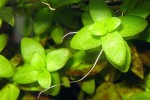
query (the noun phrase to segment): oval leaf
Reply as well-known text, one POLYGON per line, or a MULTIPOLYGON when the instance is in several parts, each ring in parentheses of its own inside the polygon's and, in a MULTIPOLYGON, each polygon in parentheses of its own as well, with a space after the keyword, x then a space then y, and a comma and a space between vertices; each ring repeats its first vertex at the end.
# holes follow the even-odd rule
POLYGON ((40 71, 44 68, 46 68, 46 65, 45 58, 42 57, 39 53, 35 52, 35 54, 34 52, 31 60, 31 64, 34 68, 35 70, 40 71))
POLYGON ((20 84, 25 84, 32 83, 36 81, 37 81, 37 73, 39 73, 35 70, 34 70, 33 66, 27 64, 23 66, 22 66, 15 74, 13 78, 14 82, 20 84))
POLYGON ((51 52, 47 54, 46 59, 47 67, 49 71, 54 71, 58 70, 63 67, 68 60, 70 55, 70 54, 69 50, 65 48, 60 48, 62 49, 58 49, 51 52))
POLYGON ((51 36, 53 40, 56 44, 61 44, 63 36, 63 34, 64 32, 62 27, 58 26, 52 31, 51 36))
POLYGON ((35 52, 42 56, 44 59, 45 57, 45 51, 41 44, 35 40, 34 40, 30 38, 25 37, 25 39, 24 37, 21 41, 21 52, 24 59, 26 61, 30 63, 30 62, 33 57, 32 58, 33 54, 34 52, 35 54, 35 52))
POLYGON ((48 70, 44 69, 46 70, 42 70, 44 71, 38 73, 37 76, 38 82, 40 86, 46 89, 46 88, 50 87, 51 83, 51 76, 48 70))
POLYGON ((107 31, 110 32, 114 31, 121 23, 121 20, 119 18, 115 17, 110 17, 112 18, 108 18, 105 23, 107 28, 107 31))
POLYGON ((90 14, 94 22, 100 22, 104 21, 108 18, 112 16, 111 11, 108 7, 106 3, 105 4, 104 0, 90 0, 89 8, 90 12, 90 14))
POLYGON ((110 33, 105 36, 101 38, 102 42, 102 48, 103 48, 106 55, 106 56, 110 62, 111 63, 113 63, 118 66, 123 66, 124 62, 125 64, 126 56, 126 49, 123 38, 121 36, 119 33, 120 32, 112 32, 114 33, 110 33))
POLYGON ((47 29, 51 26, 53 19, 53 12, 52 11, 48 9, 48 7, 44 8, 38 11, 36 15, 35 14, 34 23, 34 30, 35 34, 37 34, 38 35, 43 33, 47 30, 49 30, 47 29))
POLYGON ((120 29, 119 33, 120 31, 121 36, 126 37, 130 37, 135 35, 143 31, 146 27, 148 23, 147 22, 144 18, 139 17, 135 16, 124 16, 120 17, 121 21, 121 25, 120 29))
POLYGON ((82 29, 78 31, 78 32, 73 38, 71 41, 70 46, 74 49, 82 50, 86 50, 91 49, 97 47, 101 45, 101 42, 100 37, 95 37, 91 34, 93 33, 94 35, 95 30, 92 29, 91 31, 89 28, 90 25, 83 27, 82 29))
POLYGON ((20 92, 19 88, 12 84, 7 84, 5 87, 0 90, 0 96, 1 100, 17 100, 18 97, 20 92))
POLYGON ((6 45, 8 40, 8 36, 5 34, 0 34, 0 52, 3 50, 6 45))
POLYGON ((13 67, 10 63, 4 56, 0 55, 0 77, 3 77, 8 78, 13 76, 15 71, 13 67))
POLYGON ((93 94, 95 90, 95 81, 96 80, 92 79, 88 81, 84 81, 82 85, 81 84, 81 89, 88 94, 93 94))

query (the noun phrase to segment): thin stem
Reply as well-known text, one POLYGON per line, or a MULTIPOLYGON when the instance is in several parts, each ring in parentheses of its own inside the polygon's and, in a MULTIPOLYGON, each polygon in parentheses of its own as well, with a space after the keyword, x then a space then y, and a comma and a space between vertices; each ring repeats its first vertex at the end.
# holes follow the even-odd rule
POLYGON ((66 34, 65 34, 62 39, 61 42, 62 43, 65 37, 69 35, 76 34, 78 32, 70 32, 66 34))
MULTIPOLYGON (((84 75, 81 79, 74 81, 69 82, 70 84, 79 82, 85 79, 92 71, 95 67, 103 51, 103 48, 98 55, 95 61, 93 66, 92 67, 85 76, 84 75)), ((39 93, 38 98, 39 98, 42 93, 52 88, 57 86, 61 86, 69 83, 61 83, 63 84, 59 84, 51 86, 48 88, 44 90, 39 93)))
POLYGON ((51 7, 50 4, 47 3, 42 1, 41 3, 48 6, 50 10, 56 10, 56 9, 51 7))

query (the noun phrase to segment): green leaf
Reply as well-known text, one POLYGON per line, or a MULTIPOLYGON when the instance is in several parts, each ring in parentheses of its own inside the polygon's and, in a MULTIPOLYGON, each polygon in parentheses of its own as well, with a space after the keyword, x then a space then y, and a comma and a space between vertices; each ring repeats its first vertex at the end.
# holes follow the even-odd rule
POLYGON ((59 72, 51 72, 52 82, 51 86, 55 85, 59 85, 57 86, 52 88, 47 91, 46 92, 46 93, 51 95, 54 96, 58 95, 58 94, 60 90, 60 84, 59 86, 60 82, 60 77, 58 73, 59 72))
MULTIPOLYGON (((106 56, 111 64, 112 63, 113 63, 118 66, 123 66, 124 62, 125 64, 126 56, 126 49, 123 38, 121 36, 119 33, 120 32, 115 31, 117 32, 110 33, 105 36, 104 36, 101 38, 102 42, 102 47, 104 51, 106 56)), ((122 68, 117 68, 120 69, 122 68)))
POLYGON ((43 33, 48 30, 52 23, 53 19, 53 12, 52 11, 48 9, 48 7, 47 7, 45 8, 44 8, 38 11, 35 16, 34 21, 34 30, 35 34, 37 34, 38 35, 43 33))
POLYGON ((56 44, 61 44, 63 36, 64 30, 63 32, 63 28, 59 26, 58 26, 51 32, 51 36, 53 40, 56 44))
POLYGON ((70 54, 69 50, 65 48, 60 48, 62 49, 58 49, 51 52, 47 54, 46 59, 47 67, 50 72, 53 71, 59 70, 61 68, 65 65, 69 58, 70 54))
POLYGON ((41 44, 35 40, 34 40, 30 38, 24 37, 21 41, 21 52, 23 57, 25 61, 30 62, 33 57, 33 53, 37 53, 43 57, 44 59, 45 57, 45 51, 41 44))
POLYGON ((82 22, 84 26, 91 24, 95 23, 94 22, 91 17, 89 11, 89 9, 87 9, 87 11, 86 9, 84 13, 83 11, 81 18, 82 18, 82 22))
POLYGON ((40 85, 42 87, 46 89, 46 88, 50 87, 51 83, 51 76, 48 70, 46 69, 41 72, 38 72, 37 76, 38 82, 40 85))
POLYGON ((145 92, 147 91, 143 92, 140 92, 130 96, 127 100, 150 100, 150 94, 149 96, 150 92, 145 92))
POLYGON ((37 52, 33 53, 33 54, 30 64, 31 62, 31 64, 34 68, 35 70, 40 71, 44 68, 46 68, 46 63, 45 58, 44 58, 38 53, 37 52))
POLYGON ((4 49, 7 43, 8 39, 8 35, 4 34, 0 34, 0 52, 4 49))
POLYGON ((76 3, 82 0, 62 0, 64 1, 60 0, 47 0, 51 3, 49 4, 52 4, 52 7, 59 7, 71 4, 76 3))
POLYGON ((103 22, 104 21, 108 18, 112 16, 111 11, 108 7, 106 3, 105 4, 104 0, 90 0, 89 8, 90 12, 90 14, 94 22, 103 22))
POLYGON ((127 43, 124 41, 125 42, 126 50, 126 60, 122 68, 124 69, 120 71, 124 72, 127 72, 129 70, 131 61, 131 52, 129 47, 127 43))
POLYGON ((13 76, 15 71, 13 67, 10 63, 4 56, 0 55, 0 77, 8 78, 13 76))
POLYGON ((115 17, 110 17, 112 18, 108 18, 105 23, 106 24, 106 28, 108 32, 112 32, 113 31, 121 24, 121 20, 119 18, 115 17))
POLYGON ((91 30, 89 29, 90 25, 83 27, 82 29, 77 32, 79 33, 75 33, 77 34, 72 38, 70 45, 73 49, 84 50, 92 49, 93 48, 97 47, 101 45, 101 42, 100 37, 96 37, 95 35, 95 37, 91 34, 93 33, 94 35, 95 30, 91 30))
POLYGON ((121 36, 126 37, 130 37, 135 35, 141 32, 146 28, 147 24, 148 24, 146 20, 140 17, 134 16, 122 16, 121 18, 120 16, 121 22, 121 26, 119 31, 121 35, 121 36))
POLYGON ((12 26, 14 26, 14 15, 13 8, 9 7, 3 7, 5 8, 0 8, 0 18, 1 18, 5 21, 12 26))
POLYGON ((89 26, 88 28, 90 33, 94 35, 101 36, 99 35, 104 35, 108 32, 107 31, 106 27, 104 23, 96 22, 95 23, 89 26))
POLYGON ((94 79, 90 79, 92 80, 85 81, 82 83, 81 88, 82 90, 88 94, 93 94, 95 90, 95 80, 94 79))
POLYGON ((20 67, 13 77, 14 82, 20 84, 25 84, 32 83, 36 81, 37 81, 37 75, 38 71, 34 70, 33 66, 29 65, 30 64, 25 64, 25 65, 20 67))
POLYGON ((7 2, 9 0, 1 0, 0 3, 0 8, 4 7, 4 6, 7 2))
POLYGON ((20 92, 19 88, 12 84, 8 84, 0 90, 0 96, 1 100, 17 100, 18 97, 20 92))

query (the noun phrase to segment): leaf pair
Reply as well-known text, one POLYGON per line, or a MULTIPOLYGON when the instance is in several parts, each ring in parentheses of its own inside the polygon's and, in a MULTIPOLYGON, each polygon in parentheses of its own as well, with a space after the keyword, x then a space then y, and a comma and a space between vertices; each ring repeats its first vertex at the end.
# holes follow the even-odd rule
POLYGON ((99 46, 102 45, 102 49, 103 48, 108 60, 117 68, 121 71, 124 72, 126 72, 129 68, 131 58, 130 51, 128 46, 123 39, 123 37, 132 37, 139 33, 143 31, 147 25, 147 21, 143 18, 135 16, 123 16, 116 18, 118 17, 112 17, 111 11, 103 0, 91 0, 89 6, 89 11, 90 15, 89 17, 88 12, 84 14, 88 14, 87 15, 83 15, 83 18, 87 18, 88 20, 88 22, 87 23, 84 19, 83 21, 86 26, 85 26, 80 30, 78 32, 73 38, 71 41, 70 46, 75 49, 82 50, 86 50, 94 48, 99 46), (93 22, 91 20, 92 18, 93 22))
POLYGON ((69 50, 65 48, 58 49, 48 53, 46 56, 45 51, 41 44, 34 40, 30 38, 26 38, 26 37, 22 39, 21 44, 21 49, 22 55, 24 59, 26 64, 18 69, 18 70, 14 76, 14 80, 16 83, 23 84, 34 83, 32 82, 38 81, 39 84, 44 88, 48 88, 51 84, 51 73, 49 72, 53 72, 58 70, 63 67, 69 58, 69 50))

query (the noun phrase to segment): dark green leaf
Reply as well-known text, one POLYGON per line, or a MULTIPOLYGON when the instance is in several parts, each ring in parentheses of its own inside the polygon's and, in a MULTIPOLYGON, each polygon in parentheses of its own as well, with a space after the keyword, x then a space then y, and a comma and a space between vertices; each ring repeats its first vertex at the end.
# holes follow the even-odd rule
POLYGON ((87 25, 95 23, 94 22, 91 17, 89 11, 89 9, 86 10, 86 11, 82 13, 82 23, 85 25, 83 26, 87 25))
MULTIPOLYGON (((101 38, 102 42, 102 48, 103 48, 106 55, 106 56, 110 62, 111 63, 113 63, 118 66, 122 66, 125 62, 126 58, 126 49, 123 38, 121 36, 119 33, 120 32, 112 32, 114 33, 110 33, 105 36, 104 36, 101 38)), ((121 69, 123 68, 119 68, 117 69, 121 69)))
POLYGON ((70 55, 70 54, 69 50, 65 48, 60 48, 62 49, 58 49, 51 52, 47 54, 46 59, 47 67, 49 71, 54 71, 58 70, 64 66, 68 60, 70 55))
POLYGON ((0 52, 4 49, 6 45, 8 40, 8 36, 5 34, 0 34, 0 52))
POLYGON ((4 56, 0 55, 0 77, 3 77, 8 78, 13 76, 15 71, 13 67, 10 63, 4 56))
POLYGON ((119 18, 115 17, 110 17, 112 18, 108 18, 105 23, 107 25, 105 26, 108 32, 112 32, 113 31, 121 24, 121 20, 119 18))
POLYGON ((13 77, 14 82, 20 84, 25 84, 32 83, 36 81, 37 81, 37 73, 39 73, 35 70, 34 70, 33 66, 29 65, 30 64, 25 64, 25 65, 20 67, 13 77))
POLYGON ((46 69, 45 68, 42 72, 38 72, 37 76, 38 82, 40 85, 42 87, 46 89, 46 88, 50 87, 51 83, 51 76, 48 70, 46 69))
POLYGON ((82 90, 88 94, 93 94, 95 90, 95 80, 94 79, 90 79, 92 80, 85 81, 82 83, 81 88, 82 90))
POLYGON ((106 3, 105 4, 104 0, 90 0, 89 9, 90 10, 90 14, 92 18, 94 21, 95 22, 100 22, 104 21, 108 18, 112 16, 111 11, 108 7, 106 3))
POLYGON ((143 18, 146 18, 150 13, 150 8, 149 4, 150 6, 150 1, 149 0, 145 1, 147 0, 143 1, 140 1, 137 6, 133 9, 129 11, 128 10, 128 15, 132 15, 139 16, 143 18))
POLYGON ((56 44, 61 44, 64 32, 62 27, 58 26, 51 32, 51 36, 53 40, 56 44))
POLYGON ((121 25, 120 29, 119 33, 120 31, 121 36, 126 37, 130 37, 135 35, 143 31, 146 27, 148 23, 147 22, 144 18, 139 17, 135 16, 124 16, 120 17, 121 21, 121 25))
POLYGON ((53 20, 53 12, 46 7, 47 8, 44 8, 38 11, 35 16, 34 21, 34 30, 35 34, 37 34, 38 35, 43 33, 48 30, 48 29, 51 25, 53 20))
POLYGON ((7 84, 5 87, 0 90, 0 96, 1 100, 17 100, 18 97, 20 92, 19 88, 12 84, 7 84))
POLYGON ((30 38, 25 37, 25 39, 24 37, 21 41, 21 52, 23 57, 25 61, 30 62, 33 57, 33 53, 37 53, 44 58, 45 58, 45 51, 41 44, 35 40, 34 40, 30 38))
POLYGON ((101 42, 100 37, 95 37, 91 34, 93 33, 94 35, 95 30, 91 30, 89 29, 90 25, 83 27, 82 29, 77 32, 79 33, 76 33, 76 34, 71 41, 70 45, 73 49, 84 50, 91 49, 97 47, 101 45, 101 42))
POLYGON ((12 26, 14 26, 14 13, 12 8, 10 7, 3 7, 5 8, 0 8, 0 18, 1 18, 5 21, 12 26))
POLYGON ((45 58, 42 57, 39 53, 35 52, 34 52, 32 56, 31 62, 30 62, 32 66, 33 66, 35 70, 40 71, 44 68, 46 68, 46 63, 45 58))

